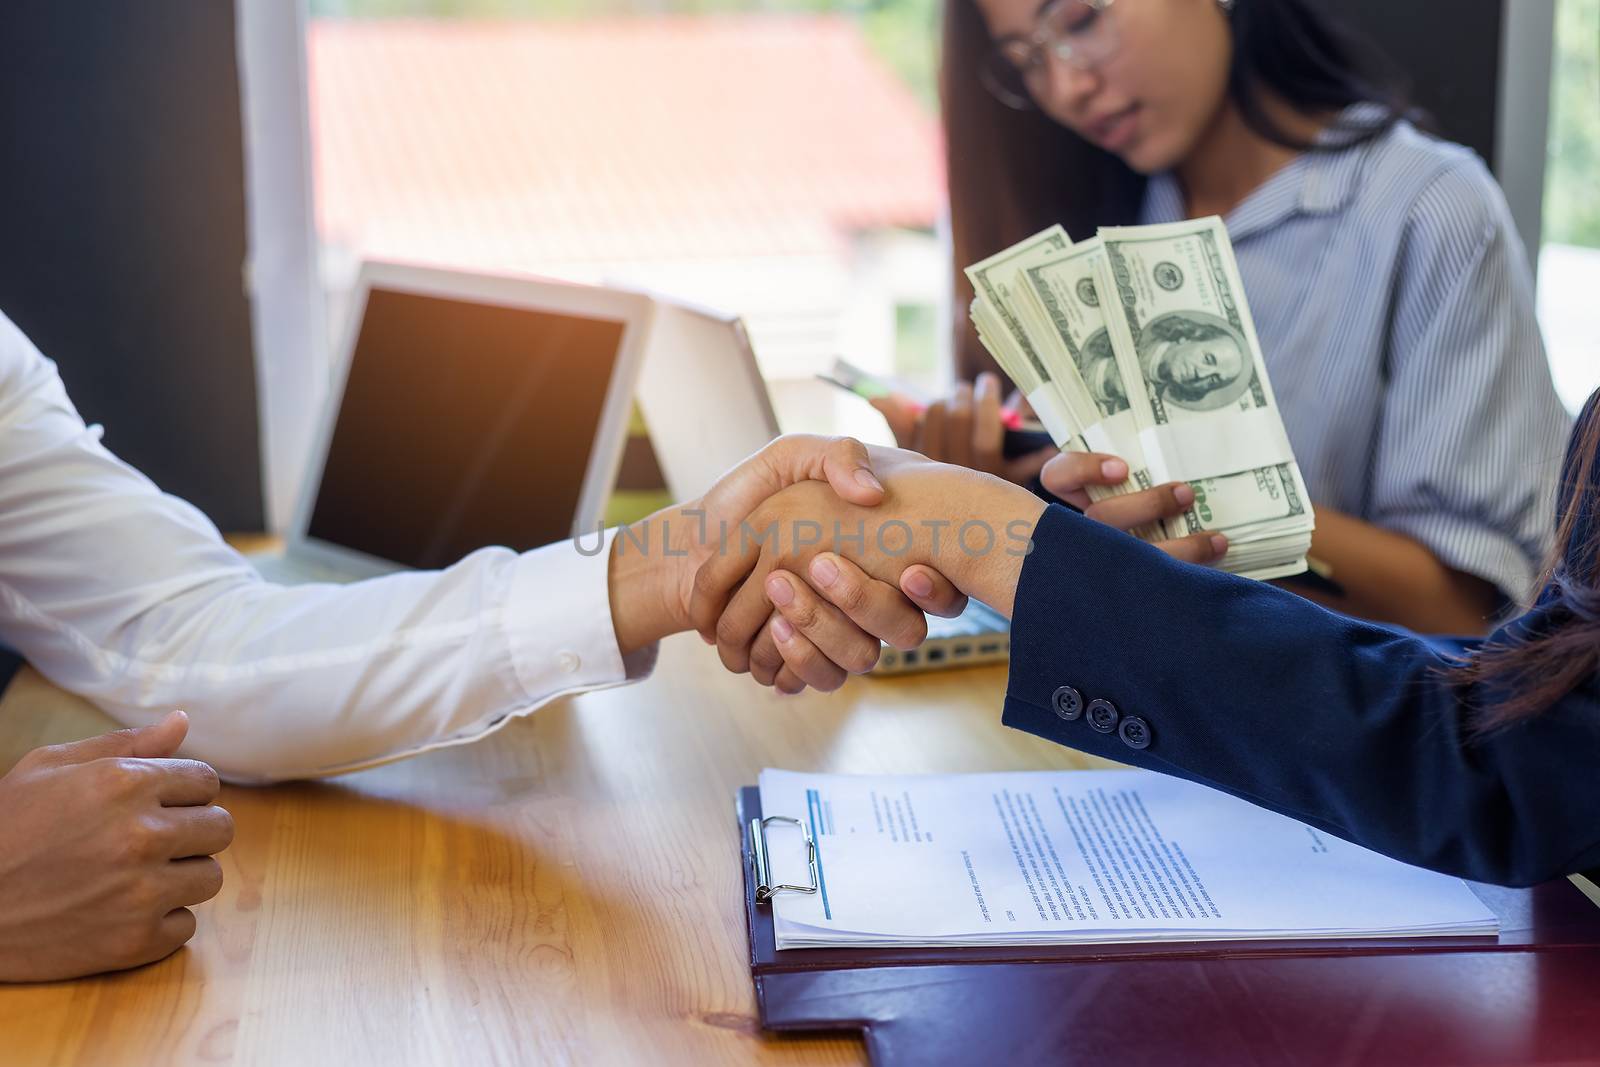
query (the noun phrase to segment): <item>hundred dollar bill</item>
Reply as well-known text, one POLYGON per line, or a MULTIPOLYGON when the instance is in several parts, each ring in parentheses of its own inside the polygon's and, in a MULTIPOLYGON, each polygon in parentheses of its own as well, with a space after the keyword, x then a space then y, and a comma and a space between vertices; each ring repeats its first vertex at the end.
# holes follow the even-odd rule
POLYGON ((1018 286, 1021 320, 1033 338, 1039 353, 1085 427, 1083 433, 1091 447, 1123 457, 1130 465, 1130 482, 1122 491, 1149 489, 1153 484, 1137 435, 1137 427, 1107 327, 1096 276, 1098 262, 1104 259, 1103 245, 1096 239, 1078 244, 1064 254, 1021 268, 1018 286))
POLYGON ((1304 483, 1289 451, 1223 221, 1214 217, 1166 225, 1101 230, 1105 254, 1097 275, 1116 357, 1134 418, 1155 450, 1146 454, 1155 478, 1166 478, 1179 457, 1162 456, 1159 441, 1183 440, 1190 448, 1207 447, 1213 469, 1190 479, 1198 498, 1187 514, 1166 524, 1169 537, 1212 529, 1265 541, 1280 536, 1287 547, 1309 539, 1313 518, 1304 483), (1261 457, 1269 452, 1275 461, 1262 465, 1261 457))
POLYGON ((1013 383, 1026 394, 1039 386, 1040 380, 1032 365, 1022 358, 1016 346, 1005 338, 1005 325, 989 306, 982 296, 974 297, 970 310, 971 318, 980 340, 1013 383))
POLYGON ((1065 451, 1089 451, 1088 447, 1080 433, 1081 425, 1063 414, 1059 403, 1049 403, 1055 387, 1051 384, 1041 381, 1034 367, 1010 340, 1004 323, 980 296, 974 298, 969 312, 980 341, 995 359, 1001 369, 1024 395, 1034 399, 1035 411, 1045 425, 1057 447, 1065 451))
POLYGON ((1014 288, 1019 268, 1066 252, 1073 243, 1059 224, 972 266, 965 271, 975 290, 974 320, 987 347, 1027 396, 1031 406, 1059 445, 1081 433, 1082 426, 1074 419, 1049 367, 1043 361, 1017 315, 1017 294, 1014 288), (1030 388, 1009 369, 1009 363, 1026 363, 1030 388), (979 323, 980 314, 987 320, 979 323))

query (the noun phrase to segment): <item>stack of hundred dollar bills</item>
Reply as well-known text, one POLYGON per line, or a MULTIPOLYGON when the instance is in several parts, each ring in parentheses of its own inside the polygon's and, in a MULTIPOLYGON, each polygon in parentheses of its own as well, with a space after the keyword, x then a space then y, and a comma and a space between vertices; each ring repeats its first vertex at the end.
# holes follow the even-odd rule
POLYGON ((1165 225, 1102 229, 1094 239, 1074 244, 1060 226, 1052 228, 967 269, 976 294, 970 311, 982 342, 1024 394, 1060 449, 1111 453, 1127 460, 1131 473, 1125 485, 1090 490, 1096 500, 1173 481, 1187 481, 1196 493, 1188 513, 1133 533, 1151 542, 1206 531, 1225 533, 1231 545, 1221 569, 1261 580, 1303 573, 1314 524, 1313 512, 1278 410, 1225 225, 1213 217, 1165 225))

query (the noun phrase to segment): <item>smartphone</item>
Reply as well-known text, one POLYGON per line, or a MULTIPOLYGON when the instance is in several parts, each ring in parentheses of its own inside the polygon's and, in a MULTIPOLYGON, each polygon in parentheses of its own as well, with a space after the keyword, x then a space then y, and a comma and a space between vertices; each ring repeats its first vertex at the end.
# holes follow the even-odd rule
MULTIPOLYGON (((818 378, 868 401, 894 393, 908 397, 925 409, 928 402, 925 393, 907 384, 866 371, 841 358, 836 358, 829 374, 819 374, 818 378)), ((1042 425, 1036 421, 1025 419, 1013 408, 1002 408, 1001 416, 1006 431, 1002 454, 1007 458, 1013 458, 1053 446, 1054 442, 1042 425)))
POLYGON ((841 358, 836 358, 829 374, 819 374, 818 378, 864 399, 870 400, 896 393, 910 398, 926 407, 929 398, 922 391, 897 379, 885 378, 862 369, 841 358))

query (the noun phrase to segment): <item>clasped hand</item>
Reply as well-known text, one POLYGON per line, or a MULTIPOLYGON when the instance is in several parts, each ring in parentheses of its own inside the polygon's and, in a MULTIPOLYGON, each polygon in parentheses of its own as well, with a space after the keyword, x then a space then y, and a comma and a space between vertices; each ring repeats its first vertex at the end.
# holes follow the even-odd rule
MULTIPOLYGON (((971 594, 1009 616, 1031 532, 1045 505, 1031 493, 1001 478, 898 449, 868 448, 850 439, 792 437, 779 440, 723 480, 698 506, 701 529, 677 594, 686 623, 717 647, 724 666, 785 692, 837 689, 850 673, 865 673, 877 663, 882 641, 906 650, 926 638, 926 614, 959 615, 971 594)), ((1093 453, 1055 456, 1044 471, 1044 485, 1092 518, 1124 530, 1179 513, 1192 501, 1176 484, 1091 504, 1087 486, 1120 484, 1128 472, 1117 458, 1093 453)), ((1169 555, 1193 563, 1211 564, 1228 550, 1225 538, 1206 533, 1158 544, 1169 555)))
POLYGON ((964 610, 968 593, 1007 609, 1032 527, 1044 505, 1033 495, 1001 480, 895 449, 868 449, 851 439, 782 438, 720 482, 700 503, 676 511, 677 522, 697 521, 678 594, 686 622, 717 647, 724 666, 791 694, 809 686, 825 691, 837 688, 850 673, 865 673, 877 663, 882 641, 902 649, 914 648, 926 637, 926 614, 953 616, 964 610))

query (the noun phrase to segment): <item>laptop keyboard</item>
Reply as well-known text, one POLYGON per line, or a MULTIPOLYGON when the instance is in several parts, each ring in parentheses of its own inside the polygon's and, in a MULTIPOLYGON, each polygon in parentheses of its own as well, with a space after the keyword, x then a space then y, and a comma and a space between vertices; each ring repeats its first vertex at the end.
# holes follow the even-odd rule
POLYGON ((1009 622, 1003 615, 974 599, 962 615, 954 619, 928 618, 928 639, 917 649, 904 652, 887 645, 883 646, 879 663, 872 673, 889 674, 1006 661, 1009 657, 1009 622))

